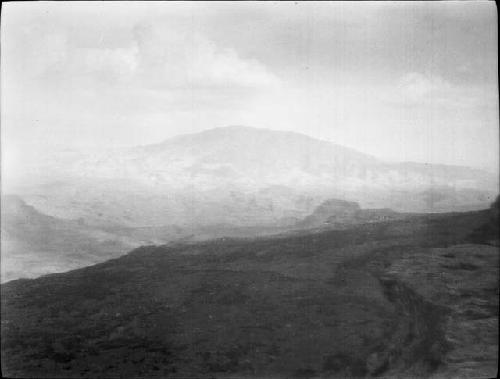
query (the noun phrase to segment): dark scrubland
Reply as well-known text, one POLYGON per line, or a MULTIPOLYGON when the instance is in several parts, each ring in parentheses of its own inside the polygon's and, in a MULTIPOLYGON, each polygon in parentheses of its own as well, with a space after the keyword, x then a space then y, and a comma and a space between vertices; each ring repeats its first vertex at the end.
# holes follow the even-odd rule
POLYGON ((249 239, 220 239, 204 242, 141 247, 122 257, 86 268, 29 280, 16 280, 2 285, 2 368, 4 377, 62 377, 283 378, 408 377, 496 377, 498 345, 498 211, 490 210, 464 213, 415 216, 399 220, 356 225, 344 230, 324 230, 249 239))

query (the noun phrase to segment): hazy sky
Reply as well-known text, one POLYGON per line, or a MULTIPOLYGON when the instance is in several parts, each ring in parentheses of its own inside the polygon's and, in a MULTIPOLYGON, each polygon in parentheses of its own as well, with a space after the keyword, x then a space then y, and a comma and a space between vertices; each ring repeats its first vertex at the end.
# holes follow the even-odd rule
POLYGON ((106 2, 78 3, 11 2, 2 5, 2 140, 4 159, 13 160, 61 147, 73 148, 133 145, 159 142, 174 135, 234 124, 300 132, 347 146, 390 160, 435 162, 498 169, 497 19, 494 2, 316 3, 228 2, 218 3, 106 2))

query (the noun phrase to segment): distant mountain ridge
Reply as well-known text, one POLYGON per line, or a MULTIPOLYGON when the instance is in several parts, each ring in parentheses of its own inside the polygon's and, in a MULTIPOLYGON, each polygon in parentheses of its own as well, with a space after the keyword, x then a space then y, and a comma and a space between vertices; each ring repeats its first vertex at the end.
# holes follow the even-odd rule
POLYGON ((65 154, 45 163, 37 172, 41 173, 44 184, 33 185, 19 193, 27 202, 48 215, 72 219, 83 218, 88 224, 138 227, 143 226, 153 227, 169 225, 211 225, 219 223, 246 226, 289 223, 307 216, 322 202, 332 198, 358 202, 362 208, 387 208, 407 212, 439 212, 487 208, 498 193, 498 177, 480 170, 455 166, 431 165, 412 163, 388 163, 357 151, 297 133, 238 126, 231 126, 178 136, 156 144, 85 154, 65 154))
POLYGON ((139 177, 147 183, 154 182, 172 187, 184 187, 187 181, 213 188, 217 183, 210 183, 209 177, 245 186, 261 187, 266 185, 323 186, 350 188, 368 184, 372 187, 391 186, 401 188, 410 186, 443 185, 482 189, 495 186, 495 177, 483 171, 466 167, 412 163, 387 163, 376 158, 345 147, 297 133, 238 126, 233 126, 208 130, 198 133, 182 135, 167 140, 159 144, 142 146, 101 155, 79 162, 78 167, 81 173, 101 173, 106 176, 139 177), (168 175, 175 173, 177 182, 173 182, 168 175))

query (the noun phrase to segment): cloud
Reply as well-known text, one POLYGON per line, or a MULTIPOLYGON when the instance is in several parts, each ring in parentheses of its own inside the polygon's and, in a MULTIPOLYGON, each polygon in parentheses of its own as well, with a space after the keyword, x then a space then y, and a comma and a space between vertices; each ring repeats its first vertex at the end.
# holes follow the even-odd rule
POLYGON ((195 47, 192 51, 188 51, 190 66, 190 83, 196 83, 205 84, 209 86, 231 86, 256 87, 262 87, 275 85, 279 83, 278 78, 274 75, 255 59, 244 59, 240 58, 235 50, 230 48, 220 49, 212 42, 199 37, 195 47))
POLYGON ((443 77, 435 74, 425 74, 418 72, 411 72, 404 75, 392 86, 387 86, 380 92, 380 98, 387 102, 396 106, 403 106, 418 107, 429 111, 450 112, 455 113, 466 109, 470 112, 485 111, 489 112, 497 108, 497 90, 496 85, 464 85, 444 79, 443 77))
POLYGON ((248 58, 242 58, 235 49, 221 47, 202 35, 191 30, 172 30, 145 24, 134 27, 135 41, 139 51, 141 78, 147 83, 154 83, 159 86, 180 88, 184 87, 195 88, 219 88, 238 87, 257 88, 277 85, 280 81, 277 76, 256 59, 248 58))
POLYGON ((76 66, 72 70, 81 70, 89 72, 109 72, 119 77, 131 75, 136 71, 139 63, 137 54, 138 54, 137 50, 135 47, 129 48, 101 49, 97 48, 85 48, 79 49, 75 55, 76 66))
POLYGON ((400 80, 398 86, 401 94, 408 100, 418 101, 426 98, 429 96, 441 95, 446 92, 452 89, 451 84, 438 76, 431 76, 416 72, 412 72, 403 76, 400 80))
POLYGON ((148 24, 138 24, 129 30, 129 37, 127 45, 109 47, 102 41, 98 41, 92 46, 81 46, 71 38, 70 30, 64 28, 36 37, 38 42, 27 61, 36 68, 32 72, 46 84, 67 87, 73 85, 80 87, 93 88, 108 84, 119 86, 127 86, 138 89, 217 89, 240 88, 256 89, 279 85, 280 79, 259 61, 250 57, 242 58, 234 48, 222 47, 201 34, 188 29, 181 30, 148 24))

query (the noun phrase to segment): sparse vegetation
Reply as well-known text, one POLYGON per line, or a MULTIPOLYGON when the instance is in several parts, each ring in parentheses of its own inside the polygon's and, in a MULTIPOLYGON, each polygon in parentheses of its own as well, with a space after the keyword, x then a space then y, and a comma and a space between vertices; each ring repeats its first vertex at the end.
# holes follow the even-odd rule
POLYGON ((334 377, 459 375, 465 367, 473 367, 480 359, 483 373, 495 373, 498 311, 498 249, 479 240, 473 246, 466 241, 469 233, 490 220, 490 211, 448 215, 420 216, 405 220, 359 225, 348 229, 251 239, 221 239, 197 243, 141 247, 122 257, 95 266, 32 280, 18 280, 2 285, 2 374, 13 377, 200 377, 334 377), (484 352, 479 359, 475 351, 484 352))

